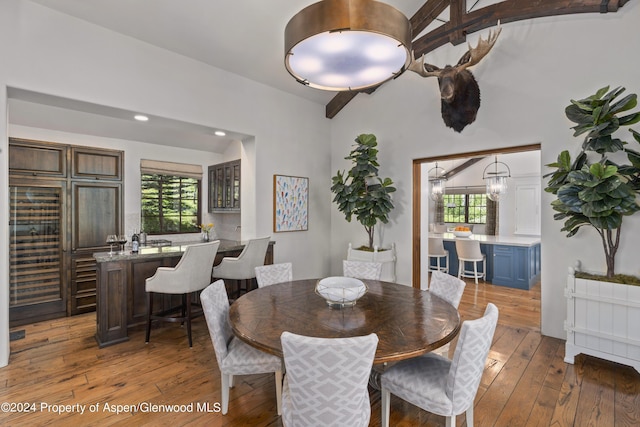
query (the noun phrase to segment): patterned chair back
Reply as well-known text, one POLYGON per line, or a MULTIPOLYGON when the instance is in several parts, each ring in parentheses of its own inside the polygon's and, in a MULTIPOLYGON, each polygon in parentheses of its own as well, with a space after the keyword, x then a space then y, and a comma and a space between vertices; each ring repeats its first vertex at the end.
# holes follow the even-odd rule
POLYGON ((439 271, 433 271, 430 282, 429 291, 447 301, 457 309, 460 303, 466 284, 464 281, 446 273, 439 271))
POLYGON ((292 262, 285 263, 273 264, 255 267, 255 271, 258 287, 262 287, 278 283, 293 281, 292 262))
POLYGON ((349 277, 361 279, 380 280, 382 269, 382 263, 378 262, 355 261, 351 260, 343 260, 343 274, 345 277, 349 277))
POLYGON ((454 414, 462 413, 473 405, 475 396, 481 379, 488 354, 493 338, 498 318, 498 309, 494 304, 489 303, 482 318, 463 322, 447 379, 446 393, 452 401, 454 414))
POLYGON ((376 333, 360 337, 340 338, 322 338, 310 337, 284 332, 281 337, 286 374, 283 389, 283 405, 282 410, 283 424, 288 427, 315 427, 333 426, 368 427, 371 411, 368 388, 368 383, 378 341, 376 333))

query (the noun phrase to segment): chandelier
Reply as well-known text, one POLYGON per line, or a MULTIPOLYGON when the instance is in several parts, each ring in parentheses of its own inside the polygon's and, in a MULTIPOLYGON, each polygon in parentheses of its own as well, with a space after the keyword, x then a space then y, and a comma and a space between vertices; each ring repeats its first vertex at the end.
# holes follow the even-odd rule
POLYGON ((486 166, 483 172, 483 178, 486 183, 486 193, 488 198, 493 201, 498 201, 503 194, 507 192, 507 178, 511 177, 510 173, 510 169, 504 162, 498 162, 496 155, 494 162, 486 166), (493 171, 489 171, 487 170, 493 166, 493 171))
POLYGON ((447 180, 444 176, 445 171, 443 168, 439 167, 436 161, 435 167, 430 169, 428 173, 430 175, 433 170, 434 172, 434 177, 429 177, 429 182, 431 187, 430 194, 430 198, 435 201, 439 201, 442 200, 445 193, 445 184, 447 180), (439 169, 441 172, 439 176, 439 169))
POLYGON ((324 0, 306 7, 291 18, 285 29, 285 68, 298 81, 313 88, 332 91, 356 91, 376 86, 400 74, 411 61, 411 26, 406 16, 392 6, 373 0, 324 0))

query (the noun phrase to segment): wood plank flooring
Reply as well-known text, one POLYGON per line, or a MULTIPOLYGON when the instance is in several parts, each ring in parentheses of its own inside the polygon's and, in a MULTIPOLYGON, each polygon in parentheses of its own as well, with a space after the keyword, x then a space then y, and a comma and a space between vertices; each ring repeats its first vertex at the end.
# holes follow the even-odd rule
MULTIPOLYGON (((95 313, 25 325, 26 337, 11 343, 10 365, 0 369, 0 400, 14 405, 0 411, 0 425, 23 426, 43 425, 146 426, 282 426, 275 410, 275 388, 272 374, 237 377, 232 391, 228 414, 224 416, 217 411, 220 400, 220 377, 204 318, 197 319, 193 324, 194 346, 189 349, 185 331, 179 325, 167 324, 152 330, 151 342, 145 346, 143 329, 132 331, 131 341, 99 350, 95 340, 95 313)), ((475 426, 640 426, 640 374, 631 368, 585 356, 577 356, 575 366, 563 363, 564 341, 540 335, 540 284, 529 292, 480 283, 477 287, 470 282, 459 307, 463 320, 481 317, 488 302, 494 302, 500 309, 499 323, 475 403, 475 426)), ((391 426, 444 426, 444 418, 423 411, 392 396, 391 407, 391 426)), ((380 426, 380 392, 371 391, 371 426, 380 426)), ((465 416, 457 417, 457 426, 466 426, 465 416)))

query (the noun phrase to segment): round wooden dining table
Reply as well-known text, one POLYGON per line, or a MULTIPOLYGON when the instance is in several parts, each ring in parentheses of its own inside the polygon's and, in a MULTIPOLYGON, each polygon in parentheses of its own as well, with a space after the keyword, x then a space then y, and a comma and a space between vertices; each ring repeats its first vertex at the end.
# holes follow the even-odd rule
POLYGON ((369 288, 353 307, 336 308, 329 306, 323 298, 314 291, 318 278, 280 283, 256 289, 243 295, 231 305, 229 314, 231 326, 235 335, 248 344, 271 354, 282 357, 281 334, 286 331, 302 335, 327 338, 334 338, 360 336, 377 333, 379 340, 373 364, 392 362, 425 354, 451 341, 460 330, 460 314, 451 304, 431 293, 400 284, 369 280, 362 280, 369 288))

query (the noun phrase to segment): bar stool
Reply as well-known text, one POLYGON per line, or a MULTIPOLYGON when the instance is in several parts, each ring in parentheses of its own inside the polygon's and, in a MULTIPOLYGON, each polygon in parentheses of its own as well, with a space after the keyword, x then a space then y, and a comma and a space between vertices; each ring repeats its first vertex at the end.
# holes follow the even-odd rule
POLYGON ((444 248, 443 239, 435 237, 429 237, 428 242, 428 271, 441 271, 448 274, 449 268, 449 252, 444 248), (436 264, 435 266, 431 264, 432 258, 435 258, 436 264), (444 258, 444 266, 441 265, 441 259, 444 258))
POLYGON ((202 312, 192 313, 192 305, 199 305, 192 301, 192 293, 199 291, 207 287, 210 283, 211 272, 220 241, 187 246, 178 264, 174 267, 158 267, 155 274, 151 277, 146 279, 145 288, 147 295, 147 320, 145 342, 149 343, 152 320, 186 323, 189 347, 192 347, 191 320, 198 315, 202 315, 202 312), (163 294, 175 294, 183 296, 181 305, 169 308, 156 313, 153 312, 154 293, 163 294), (176 311, 181 313, 175 316, 176 311))
POLYGON ((458 274, 458 278, 464 277, 469 278, 474 278, 476 286, 478 283, 478 277, 486 281, 486 255, 481 252, 480 246, 480 242, 476 240, 467 238, 456 238, 455 242, 459 263, 458 274), (473 270, 467 270, 465 266, 466 261, 473 263, 473 270), (482 271, 478 272, 478 262, 482 262, 482 271))
POLYGON ((256 276, 255 267, 264 265, 265 258, 269 243, 270 236, 267 237, 249 240, 238 257, 224 257, 218 265, 213 267, 212 277, 213 281, 219 279, 239 281, 237 288, 234 293, 234 297, 238 298, 242 291, 248 292, 252 287, 248 281, 252 281, 256 276), (242 283, 246 284, 243 289, 242 283))

